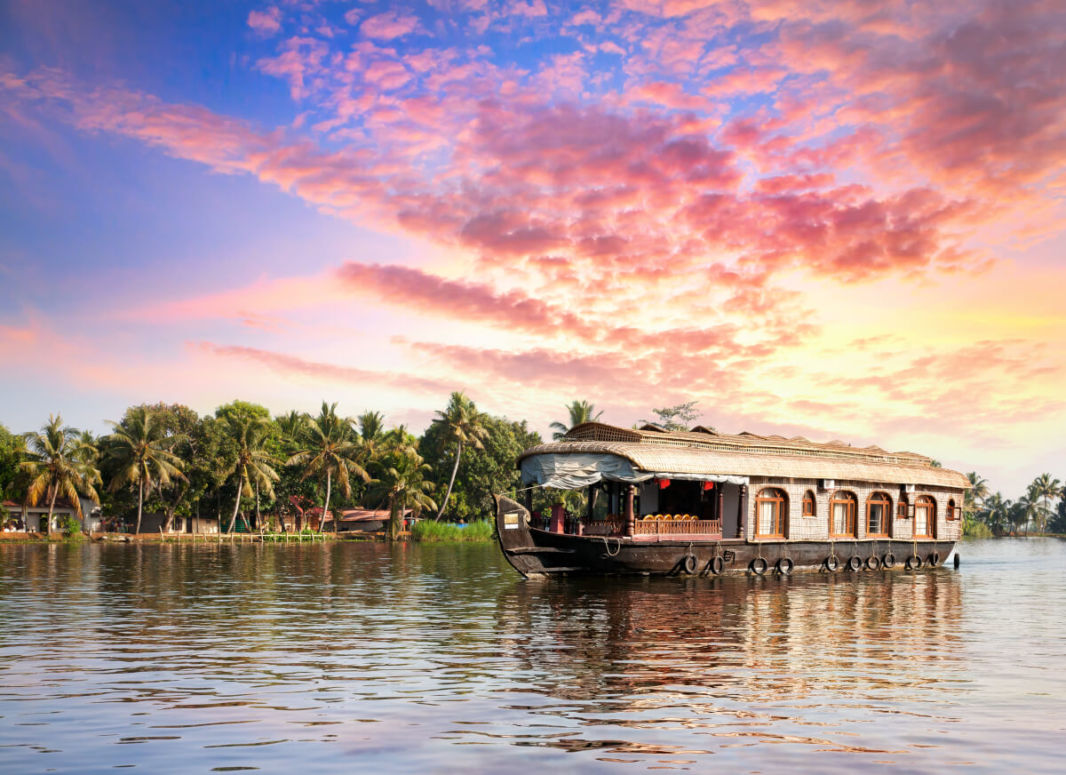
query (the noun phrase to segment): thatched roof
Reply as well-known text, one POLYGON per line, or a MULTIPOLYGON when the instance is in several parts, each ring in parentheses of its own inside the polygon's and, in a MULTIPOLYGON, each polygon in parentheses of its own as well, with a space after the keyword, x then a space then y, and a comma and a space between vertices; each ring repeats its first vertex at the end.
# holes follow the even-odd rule
POLYGON ((876 446, 857 448, 839 441, 816 443, 801 437, 762 436, 746 433, 735 435, 720 434, 702 427, 692 432, 674 432, 651 426, 640 429, 629 429, 598 423, 585 423, 574 428, 560 441, 537 446, 525 451, 520 459, 536 454, 597 453, 619 455, 643 471, 685 474, 711 474, 853 480, 890 484, 911 484, 965 489, 969 487, 968 479, 961 473, 933 466, 930 458, 910 452, 888 452, 876 446))

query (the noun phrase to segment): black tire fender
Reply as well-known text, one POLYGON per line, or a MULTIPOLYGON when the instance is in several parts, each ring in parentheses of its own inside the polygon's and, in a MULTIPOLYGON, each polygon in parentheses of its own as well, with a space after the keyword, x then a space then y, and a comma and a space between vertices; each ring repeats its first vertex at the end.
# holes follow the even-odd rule
POLYGON ((860 571, 863 565, 863 560, 856 555, 852 555, 847 562, 847 569, 851 571, 860 571))
POLYGON ((880 569, 881 562, 877 555, 872 555, 867 558, 865 562, 865 566, 868 570, 872 571, 876 571, 880 569))
POLYGON ((887 552, 883 557, 881 561, 883 568, 888 569, 893 568, 896 564, 896 558, 892 552, 887 552))
POLYGON ((940 553, 935 551, 928 555, 927 560, 929 567, 937 567, 940 563, 940 553))
POLYGON ((749 570, 756 575, 760 576, 764 575, 768 567, 767 561, 764 558, 758 557, 752 560, 749 565, 749 570))
POLYGON ((906 570, 916 570, 922 568, 922 562, 921 558, 916 555, 912 555, 907 558, 905 564, 906 570))
POLYGON ((697 566, 697 558, 692 554, 686 554, 682 561, 682 567, 686 574, 691 575, 695 573, 697 566))
POLYGON ((839 560, 836 556, 831 556, 826 558, 823 564, 826 570, 830 572, 835 572, 839 569, 840 565, 839 560))
POLYGON ((724 559, 720 556, 715 556, 708 562, 707 569, 714 575, 721 575, 724 570, 724 559))
POLYGON ((794 563, 789 557, 780 557, 776 563, 776 571, 781 575, 786 576, 792 573, 794 567, 794 563))

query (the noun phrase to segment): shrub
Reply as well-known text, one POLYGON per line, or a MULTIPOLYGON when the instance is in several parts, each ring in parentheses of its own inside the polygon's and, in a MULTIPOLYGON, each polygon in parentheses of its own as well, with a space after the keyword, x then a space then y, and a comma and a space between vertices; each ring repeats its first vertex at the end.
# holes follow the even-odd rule
POLYGON ((81 523, 71 515, 66 515, 61 523, 61 530, 66 540, 70 540, 77 541, 83 538, 81 523))
POLYGON ((492 541, 494 537, 494 529, 492 523, 483 520, 475 521, 463 526, 453 523, 437 522, 430 520, 416 522, 411 531, 413 540, 423 542, 485 542, 492 541))
POLYGON ((986 523, 970 520, 964 523, 963 536, 969 538, 990 538, 994 535, 992 530, 986 523))

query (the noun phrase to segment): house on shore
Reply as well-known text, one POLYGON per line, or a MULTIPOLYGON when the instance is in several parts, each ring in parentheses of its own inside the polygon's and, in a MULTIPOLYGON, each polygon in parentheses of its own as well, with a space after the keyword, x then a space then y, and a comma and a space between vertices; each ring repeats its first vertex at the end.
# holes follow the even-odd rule
MULTIPOLYGON (((204 534, 213 535, 219 533, 219 521, 217 517, 209 516, 182 516, 176 515, 172 521, 170 529, 166 534, 204 534)), ((141 527, 141 533, 159 533, 166 524, 166 515, 161 512, 146 512, 142 514, 141 527)), ((131 523, 130 530, 134 529, 131 523)))
MULTIPOLYGON (((4 500, 3 505, 7 513, 0 528, 6 532, 47 533, 48 502, 39 503, 35 506, 18 503, 12 500, 4 500)), ((99 506, 87 498, 79 498, 82 516, 79 517, 73 505, 66 498, 57 498, 52 513, 52 532, 61 531, 68 517, 76 520, 84 532, 95 532, 101 530, 103 520, 99 506)))

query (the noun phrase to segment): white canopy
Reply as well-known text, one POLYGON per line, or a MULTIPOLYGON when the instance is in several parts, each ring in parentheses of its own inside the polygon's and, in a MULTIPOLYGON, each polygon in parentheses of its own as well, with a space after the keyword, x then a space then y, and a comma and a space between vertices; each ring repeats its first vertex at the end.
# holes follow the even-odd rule
POLYGON ((711 474, 687 474, 664 472, 648 472, 635 469, 630 461, 620 456, 601 453, 546 453, 533 455, 522 459, 520 468, 523 483, 563 489, 576 489, 588 486, 604 480, 637 483, 656 478, 740 484, 748 484, 748 477, 711 474))

